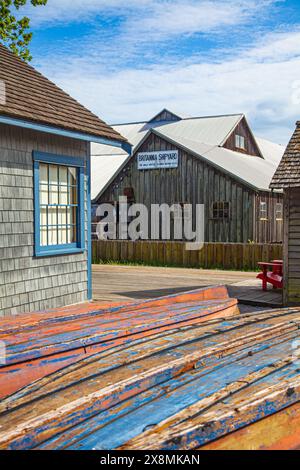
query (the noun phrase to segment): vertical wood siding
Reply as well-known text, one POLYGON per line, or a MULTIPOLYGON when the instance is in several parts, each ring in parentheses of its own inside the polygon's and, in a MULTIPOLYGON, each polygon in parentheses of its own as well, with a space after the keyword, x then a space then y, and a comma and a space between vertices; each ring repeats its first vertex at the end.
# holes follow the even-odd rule
POLYGON ((255 235, 254 238, 257 243, 281 243, 283 240, 283 220, 276 220, 276 204, 279 203, 283 205, 283 193, 262 192, 257 194, 255 199, 254 220, 255 227, 254 230, 255 235), (261 220, 260 213, 260 202, 267 202, 267 220, 261 220))
POLYGON ((170 112, 166 110, 164 110, 164 111, 160 113, 154 118, 150 121, 148 122, 152 122, 169 121, 167 122, 174 121, 179 121, 180 119, 179 117, 170 112))
MULTIPOLYGON (((102 203, 118 201, 119 197, 124 195, 124 189, 130 187, 134 189, 135 202, 145 204, 150 211, 151 204, 161 204, 188 203, 193 204, 193 210, 196 204, 205 204, 205 242, 221 242, 246 243, 250 240, 255 242, 282 241, 280 234, 274 236, 268 231, 269 240, 265 239, 261 240, 260 231, 256 224, 256 193, 224 173, 214 168, 200 159, 179 149, 179 168, 171 169, 145 170, 141 171, 137 170, 137 159, 135 155, 102 195, 98 203, 102 203), (231 206, 231 216, 229 220, 212 220, 212 208, 213 202, 229 201, 231 206)), ((165 150, 173 150, 177 148, 155 135, 150 135, 141 148, 141 152, 165 150)))
MULTIPOLYGON (((40 258, 34 258, 34 219, 33 196, 33 171, 32 150, 81 157, 87 158, 88 148, 86 143, 74 140, 1 125, 0 130, 0 316, 47 309, 80 302, 87 299, 87 253, 80 254, 40 258)), ((87 221, 85 231, 87 242, 87 221)))

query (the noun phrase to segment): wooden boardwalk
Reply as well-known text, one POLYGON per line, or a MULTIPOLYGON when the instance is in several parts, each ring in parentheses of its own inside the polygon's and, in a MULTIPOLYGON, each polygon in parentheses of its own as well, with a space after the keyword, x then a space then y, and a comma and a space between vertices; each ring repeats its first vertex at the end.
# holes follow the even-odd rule
POLYGON ((261 288, 261 281, 256 280, 257 273, 253 272, 190 269, 180 268, 169 268, 134 266, 102 265, 93 265, 93 279, 94 289, 93 294, 94 300, 112 302, 137 300, 151 298, 178 293, 211 285, 228 285, 231 297, 238 298, 241 303, 256 306, 266 306, 267 308, 280 306, 282 302, 280 291, 275 291, 271 289, 264 293, 261 288))
POLYGON ((228 285, 228 290, 231 297, 238 299, 240 303, 248 305, 259 306, 265 306, 270 308, 282 306, 283 303, 282 298, 282 289, 275 290, 271 287, 268 288, 268 291, 264 292, 261 286, 261 281, 256 279, 248 279, 248 280, 228 285))

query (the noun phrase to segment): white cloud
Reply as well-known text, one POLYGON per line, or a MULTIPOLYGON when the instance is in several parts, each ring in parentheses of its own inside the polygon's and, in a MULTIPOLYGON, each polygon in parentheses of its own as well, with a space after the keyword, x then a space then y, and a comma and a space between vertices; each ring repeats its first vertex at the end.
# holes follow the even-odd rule
POLYGON ((206 33, 212 31, 217 31, 227 26, 238 25, 242 24, 250 18, 253 14, 257 14, 269 5, 275 3, 271 1, 249 1, 207 0, 202 1, 186 0, 175 0, 171 1, 151 2, 155 4, 150 14, 146 15, 137 22, 134 18, 129 21, 130 28, 135 24, 134 33, 137 34, 144 33, 148 40, 149 36, 155 39, 163 39, 173 35, 200 33, 206 33))
POLYGON ((84 20, 88 20, 96 14, 99 13, 103 14, 122 9, 123 8, 127 9, 132 7, 139 8, 139 5, 143 5, 149 3, 149 0, 129 0, 125 2, 121 0, 48 0, 47 5, 38 7, 27 6, 25 10, 21 10, 22 12, 26 11, 32 19, 33 26, 48 26, 54 23, 69 23, 75 21, 80 22, 84 20))
POLYGON ((250 54, 257 60, 280 60, 283 58, 298 56, 300 56, 299 44, 300 42, 300 28, 297 29, 295 31, 287 33, 287 32, 276 33, 268 35, 266 39, 262 43, 259 47, 255 48, 250 54))
POLYGON ((299 95, 297 88, 300 78, 300 55, 296 47, 299 42, 299 34, 297 30, 288 34, 269 35, 251 49, 241 51, 238 56, 216 62, 202 61, 192 57, 188 63, 158 64, 149 67, 126 69, 106 73, 97 58, 94 62, 91 57, 69 60, 67 69, 54 67, 44 64, 43 70, 60 85, 80 101, 108 122, 119 122, 148 119, 164 107, 179 109, 190 115, 202 115, 243 112, 247 114, 255 130, 263 137, 269 138, 280 143, 286 143, 291 134, 295 122, 300 117, 299 100, 295 100, 295 94, 299 95), (277 48, 272 48, 275 41, 277 48))
POLYGON ((190 115, 202 115, 243 112, 247 114, 255 130, 262 136, 284 144, 291 135, 295 121, 299 119, 299 92, 297 88, 300 81, 300 55, 299 51, 300 29, 288 32, 276 32, 263 35, 263 31, 256 27, 261 17, 271 14, 267 7, 279 3, 271 0, 262 1, 202 0, 87 0, 50 0, 47 8, 35 8, 35 19, 41 26, 45 22, 61 20, 65 22, 92 17, 99 13, 104 17, 118 13, 122 20, 120 30, 112 33, 99 26, 93 24, 90 36, 67 42, 62 48, 48 53, 36 61, 40 69, 72 95, 108 122, 119 122, 148 119, 165 106, 190 115), (215 37, 226 32, 225 40, 215 44, 211 55, 191 56, 176 55, 176 50, 181 44, 181 37, 200 33, 215 37), (250 31, 259 38, 256 43, 234 42, 231 50, 231 38, 235 34, 245 37, 238 28, 251 19, 250 31))
POLYGON ((96 19, 101 27, 101 18, 118 16, 122 21, 125 33, 136 37, 143 31, 149 39, 149 34, 155 36, 159 39, 170 35, 191 34, 197 32, 206 32, 227 26, 241 24, 255 14, 260 13, 267 7, 277 3, 282 0, 171 0, 48 0, 46 7, 27 7, 34 27, 47 26, 59 23, 68 23, 96 19))

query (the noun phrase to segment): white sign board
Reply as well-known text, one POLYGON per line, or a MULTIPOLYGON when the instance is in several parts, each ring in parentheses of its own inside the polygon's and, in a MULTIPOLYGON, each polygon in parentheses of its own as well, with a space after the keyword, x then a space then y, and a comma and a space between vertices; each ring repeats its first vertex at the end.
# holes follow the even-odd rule
POLYGON ((138 161, 138 169, 141 170, 153 169, 166 168, 177 168, 179 160, 179 154, 177 150, 175 151, 162 151, 154 152, 138 153, 137 157, 138 161))

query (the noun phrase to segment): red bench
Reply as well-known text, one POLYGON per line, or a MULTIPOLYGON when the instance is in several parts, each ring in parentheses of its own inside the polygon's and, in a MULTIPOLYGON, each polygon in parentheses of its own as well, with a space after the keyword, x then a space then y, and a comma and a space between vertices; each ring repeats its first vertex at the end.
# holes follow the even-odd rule
POLYGON ((271 263, 263 262, 257 264, 262 268, 262 272, 256 278, 262 280, 262 287, 265 292, 267 289, 267 284, 270 283, 273 287, 275 289, 279 288, 283 288, 283 262, 280 260, 275 260, 271 263))

